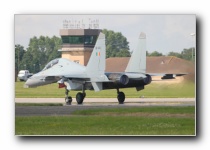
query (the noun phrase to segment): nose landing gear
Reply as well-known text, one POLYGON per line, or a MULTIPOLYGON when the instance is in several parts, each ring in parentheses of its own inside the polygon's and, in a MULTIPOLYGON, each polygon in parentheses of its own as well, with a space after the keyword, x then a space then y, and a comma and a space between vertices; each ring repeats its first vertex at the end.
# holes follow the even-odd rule
POLYGON ((70 96, 68 96, 69 91, 66 87, 65 89, 65 95, 66 95, 65 99, 66 105, 71 105, 72 101, 72 97, 70 96))

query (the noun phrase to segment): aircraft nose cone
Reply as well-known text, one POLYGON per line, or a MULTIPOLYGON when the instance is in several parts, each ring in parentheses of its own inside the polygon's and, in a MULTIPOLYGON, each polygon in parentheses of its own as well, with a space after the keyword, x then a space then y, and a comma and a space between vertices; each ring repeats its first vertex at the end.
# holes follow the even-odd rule
POLYGON ((42 82, 41 79, 30 77, 26 82, 24 86, 26 88, 35 87, 39 86, 42 82))
POLYGON ((26 82, 24 86, 26 88, 33 87, 35 84, 34 80, 33 80, 29 78, 26 82))

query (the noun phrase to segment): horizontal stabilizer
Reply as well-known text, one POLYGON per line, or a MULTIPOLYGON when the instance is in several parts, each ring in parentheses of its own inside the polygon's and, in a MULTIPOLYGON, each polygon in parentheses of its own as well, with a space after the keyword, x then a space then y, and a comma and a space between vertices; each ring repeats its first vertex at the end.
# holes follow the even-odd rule
MULTIPOLYGON (((168 74, 164 73, 147 73, 151 76, 161 76, 161 79, 163 80, 170 79, 175 79, 175 77, 187 75, 188 73, 172 74, 174 73, 169 74, 167 73, 168 74)), ((161 80, 151 80, 154 81, 161 81, 161 80)))
POLYGON ((169 76, 173 75, 174 77, 177 76, 183 76, 189 74, 187 73, 146 73, 149 74, 151 76, 169 76))
POLYGON ((181 74, 175 74, 176 76, 180 76, 187 75, 189 73, 185 73, 181 74))
POLYGON ((163 76, 162 75, 161 79, 174 79, 175 78, 173 74, 167 74, 163 76))

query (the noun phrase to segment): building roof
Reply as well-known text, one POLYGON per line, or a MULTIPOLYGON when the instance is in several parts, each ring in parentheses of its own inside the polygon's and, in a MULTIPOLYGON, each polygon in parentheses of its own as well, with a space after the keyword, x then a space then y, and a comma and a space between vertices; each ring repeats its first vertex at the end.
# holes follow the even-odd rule
MULTIPOLYGON (((189 74, 184 77, 191 80, 193 80, 195 79, 195 64, 192 62, 182 59, 172 56, 159 56, 157 57, 147 57, 146 60, 146 72, 149 73, 172 73, 176 74, 181 73, 187 73, 189 74)), ((130 57, 112 57, 106 59, 106 72, 124 72, 126 68, 129 61, 130 57)))

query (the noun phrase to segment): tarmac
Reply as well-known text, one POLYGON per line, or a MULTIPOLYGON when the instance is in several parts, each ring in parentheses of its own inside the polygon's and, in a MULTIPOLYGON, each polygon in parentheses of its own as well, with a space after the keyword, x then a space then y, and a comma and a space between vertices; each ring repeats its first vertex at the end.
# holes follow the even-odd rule
POLYGON ((64 105, 62 106, 15 106, 15 115, 18 116, 52 116, 67 115, 71 115, 71 113, 77 110, 93 109, 108 108, 125 108, 140 107, 161 106, 195 106, 196 102, 195 103, 195 98, 126 98, 124 104, 119 104, 116 98, 86 98, 83 102, 83 104, 79 105, 76 102, 75 97, 71 105, 66 105, 64 99, 65 98, 15 98, 15 103, 61 103, 64 105))
MULTIPOLYGON (((155 105, 161 104, 159 105, 169 104, 167 105, 174 104, 184 104, 195 105, 195 98, 126 98, 124 103, 123 105, 146 105, 157 104, 155 105)), ((64 98, 15 98, 15 103, 63 103, 65 106, 65 102, 64 98)), ((119 105, 118 102, 117 98, 85 98, 82 105, 119 105)), ((77 105, 75 98, 73 98, 72 106, 73 105, 77 105)))

